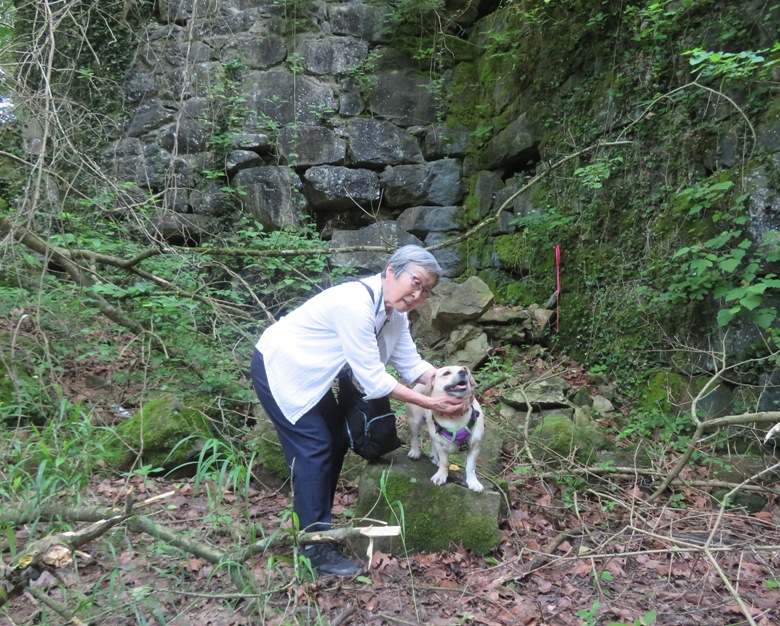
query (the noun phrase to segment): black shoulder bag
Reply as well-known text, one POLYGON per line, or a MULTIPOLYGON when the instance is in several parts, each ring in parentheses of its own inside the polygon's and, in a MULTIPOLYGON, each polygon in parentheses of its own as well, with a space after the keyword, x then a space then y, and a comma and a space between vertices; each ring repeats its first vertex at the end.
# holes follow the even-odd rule
MULTIPOLYGON (((338 400, 340 409, 345 416, 349 445, 355 453, 368 460, 374 460, 400 447, 402 443, 398 437, 396 426, 396 418, 392 410, 388 397, 367 400, 352 381, 352 374, 347 367, 339 376, 339 395, 338 400)), ((374 303, 374 294, 369 286, 359 281, 366 288, 374 303)))

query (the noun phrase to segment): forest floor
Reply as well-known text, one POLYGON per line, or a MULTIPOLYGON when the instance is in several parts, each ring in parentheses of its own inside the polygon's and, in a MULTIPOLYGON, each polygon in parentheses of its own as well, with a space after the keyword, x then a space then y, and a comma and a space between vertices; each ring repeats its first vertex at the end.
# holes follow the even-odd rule
MULTIPOLYGON (((780 626, 780 495, 766 488, 767 507, 751 515, 735 509, 720 509, 705 490, 710 477, 707 468, 691 465, 679 476, 685 483, 666 499, 647 503, 651 490, 640 476, 578 478, 564 469, 526 475, 516 472, 521 451, 506 449, 507 512, 501 523, 501 544, 489 555, 472 554, 456 544, 436 554, 395 554, 351 555, 365 566, 364 574, 350 579, 311 576, 292 547, 271 540, 269 549, 246 562, 255 580, 255 592, 240 594, 228 573, 197 554, 121 524, 80 548, 71 564, 42 574, 0 609, 1 625, 66 624, 205 626, 391 625, 578 626, 614 625, 713 626, 740 624, 780 626), (72 620, 62 617, 45 602, 50 598, 77 612, 72 620)), ((82 507, 123 507, 129 493, 135 502, 163 494, 170 494, 144 510, 144 515, 184 540, 227 552, 249 545, 252 528, 265 537, 288 530, 291 501, 287 485, 272 489, 256 479, 241 495, 212 478, 162 478, 137 474, 119 478, 93 475, 78 499, 82 507)), ((8 564, 11 541, 18 553, 30 539, 88 524, 41 523, 0 527, 3 561, 8 564)), ((362 465, 349 463, 343 475, 334 510, 337 526, 350 526, 362 465)), ((654 468, 662 472, 675 464, 671 453, 654 468)))
MULTIPOLYGON (((512 509, 502 524, 501 546, 490 555, 471 554, 456 545, 436 554, 392 555, 375 552, 369 565, 364 554, 355 557, 365 565, 365 574, 354 579, 307 576, 304 567, 296 571, 292 548, 274 547, 249 562, 257 583, 257 594, 239 596, 226 571, 216 569, 207 561, 148 536, 119 529, 90 543, 75 558, 75 566, 59 570, 57 578, 46 571, 30 585, 72 607, 80 601, 82 623, 119 625, 226 626, 304 624, 345 625, 423 624, 438 625, 469 624, 490 626, 631 624, 700 625, 747 624, 746 611, 757 626, 780 625, 780 510, 776 499, 762 512, 752 515, 714 509, 703 495, 697 507, 644 506, 642 491, 628 485, 600 495, 597 487, 566 503, 554 481, 533 480, 514 484, 507 495, 512 509)), ((83 502, 108 507, 122 502, 130 486, 138 499, 173 491, 156 508, 154 522, 211 546, 224 549, 246 541, 247 529, 241 520, 250 520, 270 534, 284 525, 284 511, 291 505, 288 491, 253 488, 244 500, 225 492, 217 509, 208 485, 200 485, 197 494, 192 480, 135 477, 116 481, 94 479, 83 502)), ((27 593, 15 597, 0 613, 0 623, 14 625, 67 623, 27 593)), ((342 522, 356 498, 355 477, 345 477, 334 512, 342 522)), ((27 527, 18 531, 16 540, 21 547, 27 533, 41 530, 27 527)))

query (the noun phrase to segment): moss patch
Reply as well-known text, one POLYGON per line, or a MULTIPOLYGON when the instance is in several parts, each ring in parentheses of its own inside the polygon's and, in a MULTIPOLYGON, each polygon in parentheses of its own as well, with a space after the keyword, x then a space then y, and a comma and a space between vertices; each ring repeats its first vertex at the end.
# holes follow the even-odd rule
POLYGON ((597 451, 609 447, 607 437, 591 426, 577 426, 570 418, 563 416, 548 416, 533 430, 530 437, 532 450, 536 457, 545 460, 562 460, 571 458, 572 454, 579 463, 587 463, 597 458, 597 451))
MULTIPOLYGON (((383 520, 397 526, 403 519, 405 548, 417 552, 434 552, 446 549, 454 544, 459 544, 476 553, 484 554, 498 546, 498 519, 501 502, 499 494, 489 491, 478 494, 450 481, 443 486, 434 486, 429 479, 436 469, 426 458, 416 462, 406 459, 404 451, 391 454, 392 464, 369 464, 360 479, 357 515, 383 520)), ((390 549, 397 550, 402 547, 394 543, 390 549)))
POLYGON ((290 475, 290 471, 280 444, 277 432, 270 419, 266 418, 258 421, 257 425, 247 437, 246 442, 247 447, 257 452, 257 460, 263 470, 271 473, 279 479, 286 480, 290 475))
POLYGON ((0 381, 0 416, 9 416, 13 414, 21 413, 30 418, 46 417, 43 407, 51 401, 36 372, 36 367, 44 356, 43 349, 27 337, 20 335, 14 337, 8 332, 0 333, 0 381))
POLYGON ((109 436, 106 446, 110 454, 111 464, 119 468, 128 467, 141 453, 143 464, 166 468, 174 468, 187 461, 189 455, 193 450, 198 448, 201 441, 212 437, 210 422, 202 411, 195 407, 183 406, 177 398, 168 396, 148 402, 132 417, 115 428, 114 432, 109 436))

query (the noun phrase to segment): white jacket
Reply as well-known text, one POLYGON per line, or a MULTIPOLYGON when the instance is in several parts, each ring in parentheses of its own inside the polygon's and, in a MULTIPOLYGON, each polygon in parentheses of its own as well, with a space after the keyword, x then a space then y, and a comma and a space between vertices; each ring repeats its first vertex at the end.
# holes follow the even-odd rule
POLYGON ((384 308, 381 290, 381 274, 361 279, 374 293, 374 302, 364 286, 354 280, 332 287, 314 296, 302 305, 267 328, 255 346, 262 353, 271 391, 279 407, 290 422, 294 423, 323 397, 344 365, 350 365, 354 377, 370 399, 386 396, 392 392, 398 382, 385 369, 386 364, 392 365, 408 385, 434 366, 421 358, 410 334, 407 314, 393 310, 388 318, 384 308))

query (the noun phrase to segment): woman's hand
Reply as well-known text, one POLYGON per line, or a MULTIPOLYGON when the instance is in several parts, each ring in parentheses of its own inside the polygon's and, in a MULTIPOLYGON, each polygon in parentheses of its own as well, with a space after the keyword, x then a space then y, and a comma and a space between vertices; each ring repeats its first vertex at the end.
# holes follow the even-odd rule
POLYGON ((428 409, 445 417, 458 417, 467 411, 471 403, 470 399, 463 399, 447 396, 442 396, 432 397, 409 388, 398 382, 393 392, 391 392, 390 397, 401 401, 414 404, 423 408, 428 409))
POLYGON ((456 417, 465 413, 469 405, 469 400, 447 396, 429 397, 430 404, 427 408, 431 409, 434 413, 442 415, 446 417, 456 417))

